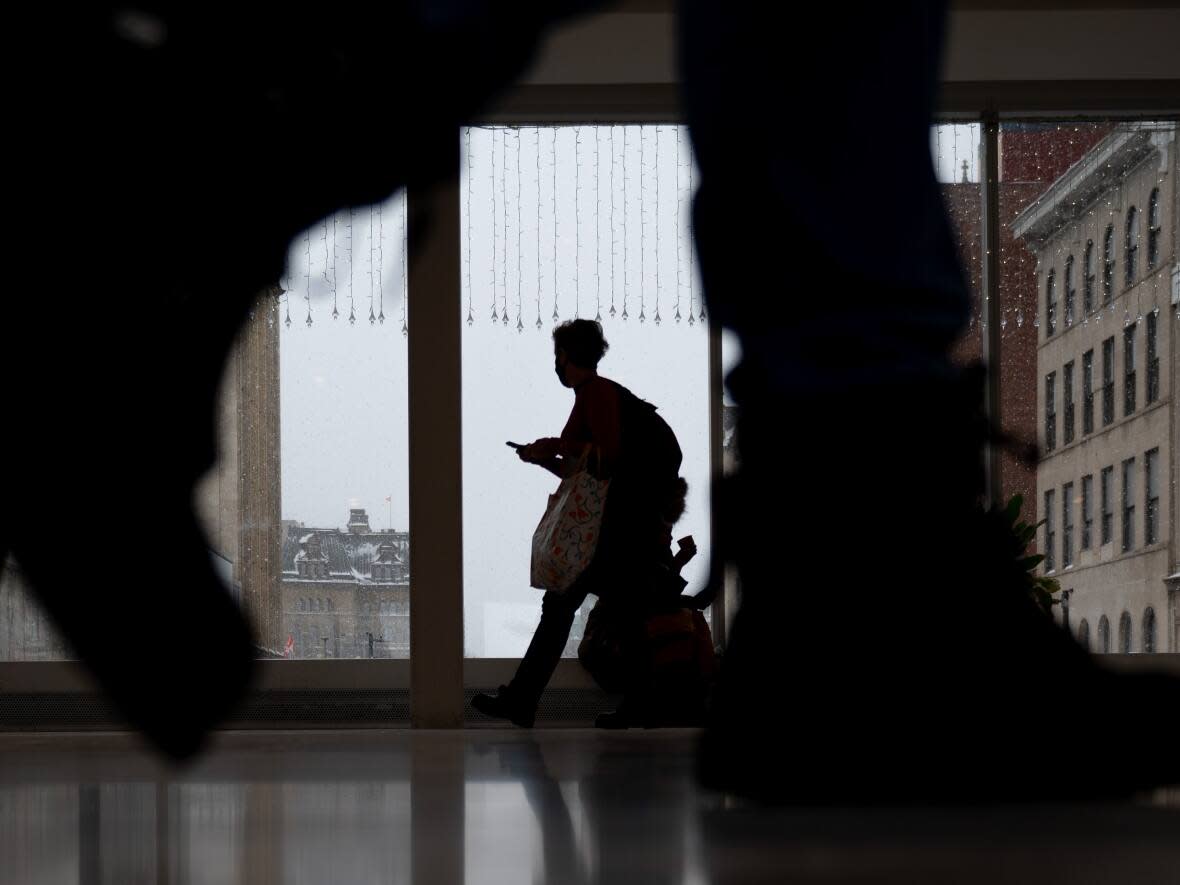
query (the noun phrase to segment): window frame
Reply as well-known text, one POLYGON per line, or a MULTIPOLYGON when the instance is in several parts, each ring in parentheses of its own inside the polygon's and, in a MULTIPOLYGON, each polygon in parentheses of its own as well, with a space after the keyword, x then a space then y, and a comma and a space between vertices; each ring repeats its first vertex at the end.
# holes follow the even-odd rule
MULTIPOLYGON (((462 532, 461 504, 438 503, 429 514, 421 509, 422 489, 440 481, 446 494, 462 479, 458 471, 443 468, 462 464, 457 441, 457 420, 423 424, 422 414, 458 400, 458 363, 424 364, 424 353, 438 356, 440 345, 432 336, 441 331, 444 341, 458 340, 460 322, 449 294, 459 290, 457 189, 444 184, 432 192, 411 190, 410 201, 432 204, 432 218, 438 222, 429 236, 421 225, 427 216, 411 214, 409 235, 422 247, 422 255, 411 266, 408 299, 416 321, 410 324, 410 348, 418 357, 409 370, 411 403, 411 484, 417 476, 419 508, 412 508, 411 531, 425 549, 449 522, 462 532), (454 391, 440 402, 438 390, 454 391), (447 205, 455 209, 455 219, 447 218, 447 205), (437 468, 418 471, 433 459, 437 468)), ((414 644, 440 637, 440 654, 416 658, 412 681, 407 660, 260 661, 258 691, 360 689, 408 691, 413 700, 415 726, 454 727, 462 722, 462 687, 473 685, 496 685, 515 669, 516 660, 465 660, 462 655, 462 564, 441 562, 463 546, 460 533, 431 561, 417 557, 415 578, 433 592, 413 594, 411 624, 414 644)), ((1090 82, 999 85, 945 84, 941 120, 978 122, 990 119, 1074 119, 1088 111, 1129 110, 1123 118, 1158 119, 1169 114, 1170 91, 1132 80, 1104 82, 1101 98, 1093 95, 1090 82), (1165 109, 1155 114, 1141 112, 1143 107, 1165 109)), ((681 123, 676 84, 555 85, 520 87, 480 119, 470 122, 565 123, 681 123)), ((22 691, 88 695, 95 690, 90 678, 72 661, 0 663, 0 686, 21 686, 22 691)), ((590 680, 563 661, 551 684, 554 688, 589 688, 590 680)), ((998 277, 987 283, 993 297, 982 300, 993 318, 999 317, 998 277)), ((719 383, 711 385, 710 396, 718 398, 719 383)))

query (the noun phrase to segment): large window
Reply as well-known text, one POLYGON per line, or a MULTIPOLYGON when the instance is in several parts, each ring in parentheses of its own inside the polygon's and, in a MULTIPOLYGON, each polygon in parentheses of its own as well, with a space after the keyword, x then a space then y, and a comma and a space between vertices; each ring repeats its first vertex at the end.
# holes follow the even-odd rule
POLYGON ((1114 499, 1113 478, 1113 466, 1109 466, 1102 469, 1100 476, 1101 482, 1101 545, 1111 544, 1113 538, 1114 499))
MULTIPOLYGON (((1176 125, 1113 121, 1019 121, 1000 126, 998 278, 989 304, 982 283, 980 126, 936 126, 930 131, 936 170, 968 277, 974 304, 961 356, 981 357, 989 321, 1001 331, 1000 409, 1005 431, 1023 441, 1043 436, 1053 458, 1005 455, 999 468, 1004 497, 1018 491, 1061 525, 1063 545, 1053 566, 1075 565, 1074 614, 1097 626, 1103 604, 1114 618, 1126 608, 1138 624, 1147 603, 1168 612, 1164 579, 1174 570, 1173 484, 1176 338, 1171 297, 1177 241, 1172 216, 1179 168, 1176 125), (1059 512, 1052 497, 1081 483, 1081 543, 1073 543, 1072 503, 1059 512), (1137 334, 1145 334, 1145 408, 1137 409, 1137 334), (1074 365, 1081 356, 1082 435, 1074 437, 1074 365), (1124 415, 1117 415, 1115 388, 1120 331, 1124 365, 1124 415), (1134 556, 1138 578, 1124 590, 1112 571, 1134 556), (1056 451, 1057 371, 1061 372, 1064 447, 1056 451), (1145 224, 1146 273, 1137 275, 1138 225, 1145 224), (1117 242, 1124 245, 1123 285, 1115 286, 1117 242), (1065 322, 1058 323, 1057 282, 1064 286, 1065 322), (1144 459, 1142 492, 1135 486, 1136 456, 1144 459), (1081 276, 1083 310, 1076 312, 1075 272, 1081 276), (1099 604, 1099 588, 1112 586, 1119 596, 1099 604), (1115 545, 1116 506, 1123 533, 1115 545), (1094 416, 1100 388, 1102 420, 1094 416)), ((689 593, 702 588, 709 559, 710 395, 708 324, 692 254, 689 201, 695 175, 685 131, 673 125, 475 127, 462 133, 461 225, 454 252, 461 257, 463 480, 466 653, 480 658, 520 655, 537 622, 541 592, 528 587, 529 539, 556 479, 520 463, 503 443, 557 434, 572 399, 552 375, 551 327, 566 318, 601 318, 611 348, 601 370, 659 406, 681 439, 690 491, 687 514, 673 536, 693 535, 701 552, 685 571, 689 593)), ((279 291, 263 295, 227 370, 221 418, 222 461, 197 492, 211 554, 225 582, 262 625, 261 653, 292 658, 394 658, 408 656, 410 590, 406 220, 404 200, 339 213, 295 238, 279 291)), ((19 564, 9 559, 0 575, 0 660, 45 661, 71 654, 23 585, 19 564)), ((720 435, 727 465, 736 457, 733 403, 723 402, 720 435)), ((735 343, 727 340, 722 359, 731 363, 735 343)), ((583 610, 567 651, 575 651, 583 610)), ((1051 554, 1057 525, 1044 536, 1051 554)))
POLYGON ((1114 358, 1115 340, 1111 336, 1102 342, 1103 402, 1103 427, 1108 426, 1114 422, 1115 416, 1114 381, 1114 358))
POLYGON ((1159 248, 1161 231, 1159 201, 1160 192, 1158 186, 1151 191, 1148 207, 1148 242, 1147 263, 1148 271, 1152 270, 1159 264, 1159 248))
POLYGON ((1085 249, 1083 263, 1083 307, 1085 316, 1089 317, 1093 312, 1095 307, 1094 300, 1095 273, 1094 268, 1094 245, 1093 240, 1088 240, 1085 249))
POLYGON ((1045 290, 1046 336, 1052 336, 1056 330, 1057 307, 1056 284, 1056 269, 1050 269, 1046 277, 1045 290))
MULTIPOLYGON (((574 317, 601 321, 609 349, 598 370, 653 404, 677 434, 684 456, 681 473, 689 483, 688 508, 672 537, 693 536, 700 553, 682 571, 690 594, 703 588, 709 555, 709 334, 691 246, 689 204, 694 171, 686 131, 673 125, 478 127, 463 131, 464 156, 460 189, 462 249, 463 396, 465 647, 467 657, 516 657, 522 655, 538 623, 542 591, 530 587, 531 537, 558 480, 542 468, 521 462, 506 444, 560 435, 574 400, 554 375, 552 328, 574 317)), ((565 654, 574 655, 582 627, 595 599, 592 595, 579 613, 565 654)))
POLYGON ((1081 547, 1083 551, 1091 549, 1093 533, 1093 475, 1085 475, 1082 480, 1082 522, 1081 547))
POLYGON ((1145 452, 1145 544, 1151 545, 1159 542, 1160 495, 1159 462, 1159 448, 1145 452))
POLYGON ((1146 359, 1147 363, 1146 394, 1146 402, 1149 406, 1158 400, 1160 395, 1160 362, 1158 346, 1158 337, 1159 326, 1158 322, 1159 312, 1158 306, 1154 308, 1146 314, 1146 359))
POLYGON ((1136 275, 1139 234, 1139 215, 1135 206, 1131 206, 1128 210, 1126 219, 1124 252, 1125 256, 1125 284, 1128 288, 1135 283, 1136 275))
POLYGON ((1056 399, 1056 372, 1050 372, 1045 378, 1045 415, 1044 444, 1046 452, 1052 452, 1056 447, 1056 430, 1057 426, 1056 399))
POLYGON ((1052 572, 1056 570, 1056 553, 1055 504, 1055 491, 1050 489, 1044 492, 1044 502, 1042 516, 1044 523, 1044 568, 1046 572, 1052 572))
POLYGON ((1132 551, 1135 547, 1135 493, 1134 489, 1135 459, 1131 458, 1124 461, 1122 465, 1122 552, 1132 551))
POLYGON ((277 589, 280 597, 282 654, 289 658, 404 658, 409 656, 409 597, 411 584, 408 491, 408 462, 406 201, 400 194, 386 204, 340 212, 293 241, 285 275, 278 365, 281 396, 281 525, 277 589))
POLYGON ((1083 364, 1082 368, 1083 378, 1083 423, 1082 431, 1085 436, 1094 431, 1094 367, 1093 362, 1094 352, 1091 348, 1083 354, 1083 364))
POLYGON ((1067 483, 1063 486, 1062 495, 1062 564, 1064 568, 1070 568, 1074 563, 1074 517, 1073 513, 1074 495, 1074 483, 1067 483))
POLYGON ((1103 296, 1104 304, 1108 304, 1113 297, 1114 287, 1115 262, 1114 229, 1113 225, 1108 225, 1103 240, 1103 296))
MULTIPOLYGON (((1168 385, 1174 382, 1174 337, 1170 323, 1171 277, 1144 271, 1139 262, 1139 226, 1144 223, 1147 251, 1152 252, 1152 229, 1158 226, 1156 267, 1169 267, 1177 245, 1166 208, 1174 203, 1180 168, 1180 133, 1175 122, 1087 120, 1001 123, 998 135, 998 198, 1005 224, 999 229, 999 311, 1037 298, 1043 322, 1055 303, 1054 285, 1064 286, 1065 319, 1033 345, 1009 335, 1001 343, 1001 414, 1006 426, 1031 408, 1039 409, 1040 426, 1011 429, 1043 441, 1028 500, 1042 501, 1040 517, 1052 520, 1045 528, 1046 568, 1070 568, 1070 617, 1099 627, 1100 648, 1103 630, 1110 632, 1125 610, 1137 626, 1148 604, 1158 613, 1173 604, 1174 544, 1172 489, 1166 473, 1177 457, 1172 442, 1175 413, 1168 385), (1074 436, 1073 381, 1080 358, 1081 434, 1074 436), (1074 270, 1081 274, 1082 305, 1074 323, 1069 322, 1074 270), (1080 543, 1074 538, 1073 499, 1080 483, 1080 543), (1059 510, 1049 502, 1060 495, 1059 510)), ((999 464, 1004 477, 1016 473, 1011 458, 999 464)))
POLYGON ((1136 335, 1137 325, 1133 323, 1124 330, 1124 417, 1136 411, 1137 401, 1137 376, 1136 335))
POLYGON ((1074 373, 1075 362, 1069 361, 1063 368, 1063 376, 1062 381, 1064 405, 1063 428, 1063 443, 1067 445, 1073 442, 1075 435, 1074 373))

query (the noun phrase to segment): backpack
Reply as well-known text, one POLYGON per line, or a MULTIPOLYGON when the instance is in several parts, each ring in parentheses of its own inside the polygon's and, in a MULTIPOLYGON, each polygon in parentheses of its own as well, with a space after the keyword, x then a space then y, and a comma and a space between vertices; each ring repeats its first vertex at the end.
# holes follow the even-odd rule
POLYGON ((678 476, 683 457, 675 434, 653 404, 641 399, 619 384, 623 461, 622 469, 632 482, 654 494, 662 513, 672 509, 670 523, 676 522, 683 510, 683 481, 678 476))

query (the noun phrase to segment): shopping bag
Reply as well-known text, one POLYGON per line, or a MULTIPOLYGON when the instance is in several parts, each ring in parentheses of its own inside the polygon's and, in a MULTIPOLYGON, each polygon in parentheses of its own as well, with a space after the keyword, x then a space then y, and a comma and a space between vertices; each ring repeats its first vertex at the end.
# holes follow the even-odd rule
POLYGON ((559 593, 566 591, 589 565, 597 549, 608 488, 611 480, 600 480, 584 468, 583 462, 582 469, 563 479, 555 493, 549 497, 548 505, 533 535, 531 563, 531 585, 536 588, 559 593))

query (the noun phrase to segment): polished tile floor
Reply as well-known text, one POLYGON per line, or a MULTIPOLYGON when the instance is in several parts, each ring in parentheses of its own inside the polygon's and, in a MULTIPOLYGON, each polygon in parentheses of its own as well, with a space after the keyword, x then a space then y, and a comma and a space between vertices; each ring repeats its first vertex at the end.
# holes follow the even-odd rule
POLYGON ((907 883, 1090 883, 1180 885, 1180 795, 1164 792, 1138 802, 986 808, 763 809, 697 790, 692 777, 693 732, 667 731, 613 733, 550 729, 536 732, 489 730, 449 732, 349 731, 225 733, 197 763, 180 771, 165 766, 127 735, 0 735, 0 884, 175 883, 572 883, 907 883))

